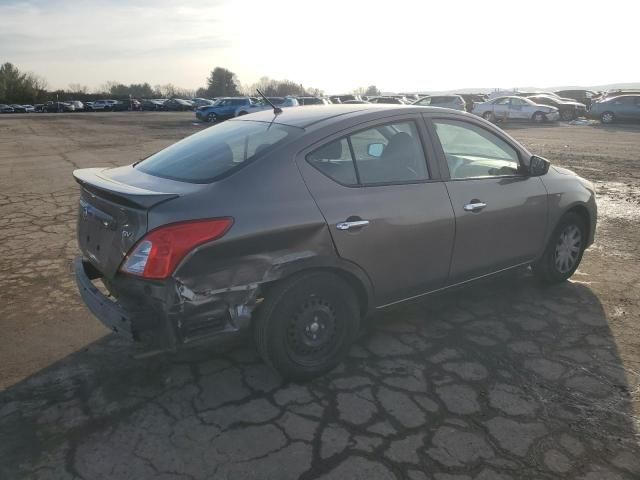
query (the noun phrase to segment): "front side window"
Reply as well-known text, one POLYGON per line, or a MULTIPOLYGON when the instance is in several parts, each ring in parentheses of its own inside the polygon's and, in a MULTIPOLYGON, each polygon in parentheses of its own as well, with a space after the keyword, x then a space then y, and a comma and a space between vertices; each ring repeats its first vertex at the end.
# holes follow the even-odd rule
POLYGON ((415 104, 422 106, 429 106, 431 103, 432 99, 431 97, 428 97, 421 99, 415 104))
POLYGON ((500 98, 494 101, 493 103, 496 105, 508 105, 510 100, 508 97, 503 97, 505 98, 500 98))
POLYGON ((496 135, 480 127, 467 122, 448 120, 434 120, 436 131, 444 152, 452 179, 504 176, 512 176, 519 173, 519 157, 517 151, 513 147, 496 135))
POLYGON ((249 121, 231 121, 214 126, 180 141, 138 163, 135 168, 154 176, 192 183, 210 183, 218 177, 235 169, 289 138, 297 137, 303 130, 283 125, 249 121))
POLYGON ((336 181, 345 185, 368 185, 422 181, 429 178, 425 157, 415 122, 399 122, 378 126, 357 132, 325 145, 316 150, 307 156, 307 161, 323 173, 336 181))

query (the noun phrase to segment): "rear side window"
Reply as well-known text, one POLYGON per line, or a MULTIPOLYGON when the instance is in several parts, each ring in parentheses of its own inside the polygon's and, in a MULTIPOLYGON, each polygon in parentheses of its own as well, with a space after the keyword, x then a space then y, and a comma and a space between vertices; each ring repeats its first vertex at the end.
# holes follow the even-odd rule
POLYGON ((308 162, 329 177, 342 184, 349 185, 353 185, 357 184, 357 178, 347 139, 343 138, 329 143, 309 154, 307 158, 308 162))
POLYGON ((212 127, 178 142, 138 163, 135 168, 154 176, 192 183, 209 183, 250 161, 288 139, 299 136, 303 130, 285 125, 248 121, 229 121, 212 127))
POLYGON ((307 156, 307 161, 323 173, 337 182, 347 186, 413 182, 427 180, 429 176, 425 157, 420 139, 414 122, 399 122, 378 126, 364 130, 334 141, 319 148, 307 156))

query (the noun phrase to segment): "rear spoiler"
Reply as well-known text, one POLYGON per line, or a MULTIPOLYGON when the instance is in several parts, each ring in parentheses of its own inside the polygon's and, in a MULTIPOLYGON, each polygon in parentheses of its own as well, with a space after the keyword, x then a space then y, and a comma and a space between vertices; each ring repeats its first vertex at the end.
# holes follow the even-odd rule
POLYGON ((89 192, 96 195, 128 206, 141 208, 149 208, 159 203, 175 198, 180 197, 177 193, 158 192, 126 184, 109 177, 104 173, 109 169, 103 168, 86 168, 73 170, 73 175, 76 182, 89 192))

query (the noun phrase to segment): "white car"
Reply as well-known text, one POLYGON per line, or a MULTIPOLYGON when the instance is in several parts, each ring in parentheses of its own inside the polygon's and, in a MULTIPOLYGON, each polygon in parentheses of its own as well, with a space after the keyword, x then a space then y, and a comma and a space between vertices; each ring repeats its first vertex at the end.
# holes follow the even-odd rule
POLYGON ((473 113, 491 122, 512 120, 530 120, 539 123, 550 121, 557 121, 559 118, 559 112, 558 108, 552 106, 537 104, 525 97, 509 96, 505 96, 490 100, 486 102, 475 105, 472 112, 473 113))
POLYGON ((107 111, 112 110, 116 103, 118 102, 115 100, 95 100, 91 106, 92 110, 98 110, 107 111))

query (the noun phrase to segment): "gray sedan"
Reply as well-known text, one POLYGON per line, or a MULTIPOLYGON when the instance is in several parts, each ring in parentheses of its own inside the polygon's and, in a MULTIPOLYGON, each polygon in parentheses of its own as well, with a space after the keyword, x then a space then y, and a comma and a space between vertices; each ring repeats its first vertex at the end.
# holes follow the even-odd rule
POLYGON ((476 104, 473 109, 473 113, 491 122, 513 120, 530 120, 539 123, 550 121, 557 121, 559 118, 559 112, 558 108, 552 106, 537 104, 527 98, 515 96, 506 96, 496 98, 480 104, 476 104))
POLYGON ((588 115, 592 118, 600 119, 604 123, 613 123, 617 121, 634 120, 640 120, 640 95, 625 95, 621 96, 613 97, 605 100, 593 103, 588 115))
POLYGON ((474 115, 440 108, 368 104, 289 108, 276 116, 271 110, 247 115, 203 130, 137 163, 125 167, 80 169, 73 173, 81 187, 77 233, 82 256, 75 260, 75 274, 81 295, 88 308, 113 331, 158 350, 172 350, 203 340, 227 341, 244 333, 251 333, 262 357, 288 379, 307 379, 325 373, 341 362, 365 319, 374 312, 497 273, 531 265, 537 278, 548 283, 565 281, 576 271, 586 248, 595 240, 596 208, 593 184, 531 153, 497 127, 474 115), (95 284, 100 281, 112 296, 108 297, 95 284))

